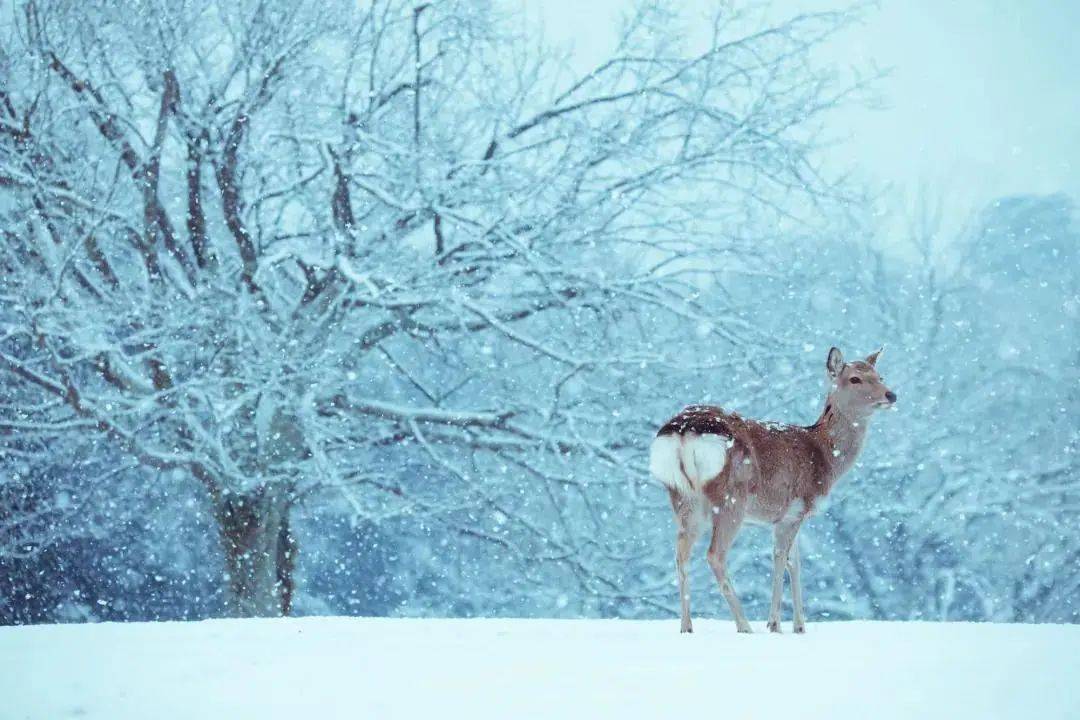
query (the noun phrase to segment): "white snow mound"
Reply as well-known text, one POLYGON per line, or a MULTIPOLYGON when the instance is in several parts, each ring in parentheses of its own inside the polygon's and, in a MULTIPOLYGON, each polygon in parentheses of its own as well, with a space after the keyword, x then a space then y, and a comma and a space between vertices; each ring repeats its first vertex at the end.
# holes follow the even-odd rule
POLYGON ((562 620, 446 620, 308 618, 300 619, 0 627, 0 717, 4 720, 58 720, 69 718, 112 720, 238 720, 394 718, 616 718, 825 719, 896 719, 1080 718, 1080 696, 1074 688, 1080 661, 1080 626, 855 622, 811 623, 807 636, 766 634, 738 635, 729 621, 696 620, 694 635, 678 635, 678 621, 562 620))

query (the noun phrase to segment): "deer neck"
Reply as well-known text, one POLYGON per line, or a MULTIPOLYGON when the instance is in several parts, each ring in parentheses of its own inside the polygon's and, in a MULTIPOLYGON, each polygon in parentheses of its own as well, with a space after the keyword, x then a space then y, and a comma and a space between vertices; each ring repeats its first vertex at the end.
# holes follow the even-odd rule
POLYGON ((869 416, 855 416, 842 412, 829 398, 820 418, 814 427, 829 468, 828 486, 831 486, 836 480, 850 469, 861 451, 864 442, 869 416))

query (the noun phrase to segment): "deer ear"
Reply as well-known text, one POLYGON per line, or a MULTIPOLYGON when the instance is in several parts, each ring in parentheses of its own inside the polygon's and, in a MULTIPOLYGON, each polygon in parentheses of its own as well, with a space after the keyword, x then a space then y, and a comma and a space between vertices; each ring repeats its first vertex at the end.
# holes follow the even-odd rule
POLYGON ((838 377, 844 366, 844 360, 841 352, 837 347, 832 347, 829 352, 826 365, 829 375, 834 378, 838 377))
POLYGON ((876 366, 876 362, 882 353, 884 349, 883 345, 881 348, 867 356, 866 363, 872 367, 876 366))

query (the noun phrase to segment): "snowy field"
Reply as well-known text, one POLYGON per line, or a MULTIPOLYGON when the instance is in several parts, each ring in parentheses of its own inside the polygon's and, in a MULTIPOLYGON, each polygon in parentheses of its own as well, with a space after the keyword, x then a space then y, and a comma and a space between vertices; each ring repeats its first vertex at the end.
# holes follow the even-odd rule
POLYGON ((85 718, 105 720, 223 719, 512 718, 843 718, 1052 719, 1080 718, 1080 697, 1075 688, 1080 660, 1080 626, 848 622, 811 624, 808 635, 737 635, 729 621, 697 621, 694 635, 679 636, 677 621, 432 620, 311 618, 290 620, 224 620, 193 623, 62 625, 0 628, 0 716, 3 720, 85 718))

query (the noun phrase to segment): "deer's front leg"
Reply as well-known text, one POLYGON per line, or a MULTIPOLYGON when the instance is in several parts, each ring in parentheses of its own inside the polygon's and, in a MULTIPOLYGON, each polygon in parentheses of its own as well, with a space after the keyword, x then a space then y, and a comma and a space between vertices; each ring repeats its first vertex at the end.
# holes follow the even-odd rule
POLYGON ((805 619, 803 607, 800 575, 801 569, 798 535, 796 534, 791 547, 788 562, 788 573, 790 578, 794 620, 793 629, 795 633, 805 633, 805 619))
MULTIPOLYGON (((788 565, 789 554, 798 532, 802 520, 801 516, 793 520, 784 519, 774 527, 773 580, 771 605, 768 623, 768 629, 772 632, 781 632, 780 619, 784 572, 788 565)), ((793 598, 795 588, 793 583, 793 598)))

